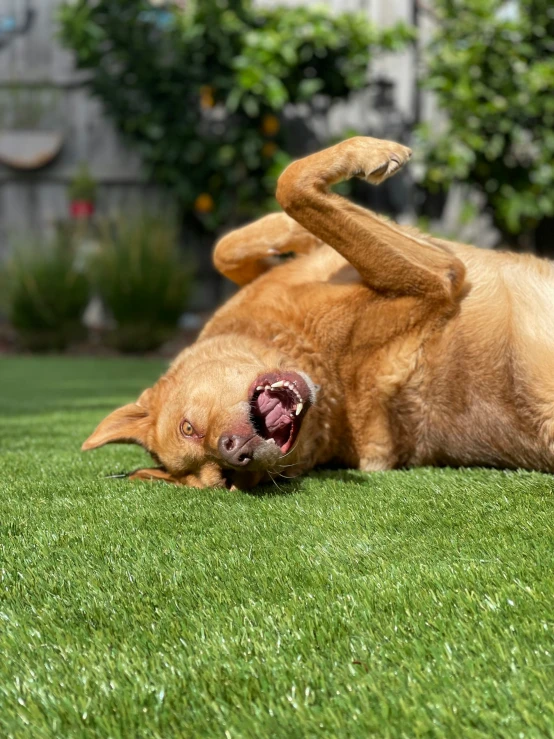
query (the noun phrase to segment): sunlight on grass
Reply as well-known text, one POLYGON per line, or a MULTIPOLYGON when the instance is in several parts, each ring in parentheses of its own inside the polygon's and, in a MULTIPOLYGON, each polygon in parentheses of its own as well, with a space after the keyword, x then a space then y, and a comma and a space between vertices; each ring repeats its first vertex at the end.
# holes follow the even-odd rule
POLYGON ((19 358, 0 360, 0 528, 2 588, 0 598, 0 735, 17 737, 138 736, 289 737, 328 736, 541 737, 554 735, 554 496, 549 475, 480 470, 419 470, 391 473, 321 472, 303 480, 252 494, 194 490, 103 478, 105 474, 141 465, 145 454, 137 448, 115 446, 84 455, 78 446, 107 411, 132 399, 164 370, 161 362, 138 360, 19 358))

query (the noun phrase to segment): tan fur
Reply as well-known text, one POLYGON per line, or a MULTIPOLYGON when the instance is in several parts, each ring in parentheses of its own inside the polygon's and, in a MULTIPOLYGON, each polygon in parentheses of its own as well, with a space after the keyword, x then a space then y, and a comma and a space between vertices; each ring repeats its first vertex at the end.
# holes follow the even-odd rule
POLYGON ((396 143, 357 137, 292 164, 279 179, 277 197, 285 212, 268 216, 223 238, 215 248, 214 261, 219 270, 244 288, 216 313, 194 345, 181 353, 165 375, 135 403, 111 413, 82 447, 89 450, 109 442, 135 442, 151 452, 162 468, 135 473, 141 479, 156 478, 196 486, 228 484, 246 488, 277 474, 291 477, 327 463, 375 471, 422 464, 485 465, 554 471, 554 267, 533 257, 486 251, 437 239, 392 223, 328 191, 332 183, 358 175, 377 185, 409 160, 410 150, 396 143), (273 369, 303 371, 321 388, 317 400, 306 414, 294 449, 284 456, 270 451, 246 469, 227 471, 217 448, 222 434, 252 434, 247 390, 259 373, 273 369), (184 438, 179 428, 184 418, 192 423, 200 438, 184 438), (298 257, 274 267, 278 255, 294 251, 298 257))

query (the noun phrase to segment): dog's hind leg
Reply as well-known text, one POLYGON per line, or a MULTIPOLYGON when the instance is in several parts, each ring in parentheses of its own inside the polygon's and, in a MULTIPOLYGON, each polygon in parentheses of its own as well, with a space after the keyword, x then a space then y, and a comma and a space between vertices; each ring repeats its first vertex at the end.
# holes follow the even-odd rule
POLYGON ((233 231, 223 237, 216 245, 213 256, 214 265, 220 273, 239 285, 245 285, 275 265, 277 256, 293 252, 301 254, 308 253, 322 244, 320 240, 285 213, 275 213, 264 217, 242 228, 233 231))
POLYGON ((432 243, 423 236, 397 226, 329 191, 331 185, 345 179, 360 177, 376 185, 400 169, 410 158, 411 150, 397 143, 365 137, 355 137, 327 149, 292 163, 278 179, 277 199, 285 211, 309 231, 336 250, 355 267, 365 282, 376 291, 384 294, 420 296, 437 304, 451 303, 461 291, 465 273, 464 264, 446 248, 432 243))

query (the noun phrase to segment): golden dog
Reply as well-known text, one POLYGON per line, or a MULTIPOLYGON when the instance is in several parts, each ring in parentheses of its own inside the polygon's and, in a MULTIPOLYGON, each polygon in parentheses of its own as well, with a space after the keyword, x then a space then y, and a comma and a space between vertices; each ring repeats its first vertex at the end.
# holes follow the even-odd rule
POLYGON ((178 356, 166 374, 135 402, 111 412, 82 446, 89 450, 111 442, 135 442, 150 452, 160 467, 136 472, 134 478, 157 478, 187 485, 249 487, 278 474, 294 478, 318 465, 333 464, 370 471, 418 465, 481 465, 554 471, 554 270, 550 263, 528 256, 486 251, 421 234, 415 230, 397 226, 329 191, 331 184, 357 176, 377 185, 395 172, 410 158, 410 149, 393 142, 356 137, 291 164, 280 177, 276 196, 285 213, 270 215, 223 238, 216 246, 213 262, 220 271, 243 288, 214 315, 195 344, 178 356), (275 256, 293 251, 300 257, 274 267, 275 256))

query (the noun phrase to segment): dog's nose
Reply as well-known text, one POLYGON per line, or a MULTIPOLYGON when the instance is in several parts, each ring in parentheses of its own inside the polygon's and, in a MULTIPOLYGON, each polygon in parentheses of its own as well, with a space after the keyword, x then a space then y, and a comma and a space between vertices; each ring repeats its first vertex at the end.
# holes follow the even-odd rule
POLYGON ((219 440, 218 445, 219 451, 223 459, 234 466, 246 466, 253 458, 254 445, 253 441, 255 437, 251 437, 236 435, 222 435, 219 440))

